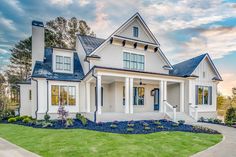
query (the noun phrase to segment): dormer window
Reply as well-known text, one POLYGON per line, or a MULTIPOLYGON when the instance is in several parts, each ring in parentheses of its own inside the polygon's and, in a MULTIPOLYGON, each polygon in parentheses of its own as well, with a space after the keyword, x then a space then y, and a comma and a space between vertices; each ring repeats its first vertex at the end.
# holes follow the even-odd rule
POLYGON ((63 71, 71 71, 71 57, 62 56, 56 55, 56 70, 63 71))
POLYGON ((134 37, 138 37, 139 33, 139 31, 138 27, 133 27, 133 35, 134 37))

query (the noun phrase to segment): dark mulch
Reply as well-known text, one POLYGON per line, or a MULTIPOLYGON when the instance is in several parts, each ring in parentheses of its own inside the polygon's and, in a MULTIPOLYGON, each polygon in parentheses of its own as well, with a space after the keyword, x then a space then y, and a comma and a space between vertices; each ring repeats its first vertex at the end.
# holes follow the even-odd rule
MULTIPOLYGON (((131 121, 103 122, 95 123, 91 121, 88 120, 88 124, 84 126, 79 120, 75 119, 74 120, 73 126, 67 127, 59 120, 53 120, 49 121, 54 125, 47 127, 47 129, 83 129, 99 131, 103 132, 107 132, 123 134, 146 134, 155 132, 166 131, 181 131, 186 132, 203 133, 214 134, 218 134, 220 133, 216 131, 208 128, 197 126, 193 126, 191 125, 174 123, 174 122, 166 120, 165 119, 159 120, 160 124, 155 124, 153 120, 137 121, 131 121), (135 125, 131 127, 127 125, 131 123, 135 125), (127 128, 134 128, 130 130, 132 131, 128 131, 127 128), (116 126, 115 127, 111 127, 112 124, 116 126), (144 124, 144 122, 146 125, 146 130, 144 124), (157 127, 160 126, 159 128, 157 127)), ((42 128, 42 122, 41 124, 39 120, 38 122, 40 123, 30 123, 26 124, 20 121, 18 121, 11 124, 15 124, 27 126, 28 126, 36 128, 42 128)), ((5 119, 2 123, 8 123, 5 119)))

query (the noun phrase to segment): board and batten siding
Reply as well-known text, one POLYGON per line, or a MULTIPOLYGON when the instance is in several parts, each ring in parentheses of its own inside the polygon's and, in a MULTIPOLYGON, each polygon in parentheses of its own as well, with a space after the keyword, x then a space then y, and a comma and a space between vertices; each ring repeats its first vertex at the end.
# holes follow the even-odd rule
POLYGON ((198 66, 194 71, 193 74, 199 76, 199 78, 197 78, 194 80, 192 80, 192 103, 195 104, 196 102, 196 85, 201 86, 211 86, 212 88, 212 105, 198 105, 198 111, 201 112, 209 112, 216 111, 217 86, 217 82, 212 81, 212 78, 216 76, 216 75, 214 72, 214 71, 209 63, 207 58, 201 61, 201 62, 198 66), (205 72, 205 78, 203 73, 203 72, 205 72))

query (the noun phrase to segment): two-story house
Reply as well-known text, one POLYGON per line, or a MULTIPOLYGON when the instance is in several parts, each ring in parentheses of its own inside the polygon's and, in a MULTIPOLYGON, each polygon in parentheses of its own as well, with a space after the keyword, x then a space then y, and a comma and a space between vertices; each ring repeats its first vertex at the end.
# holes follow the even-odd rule
POLYGON ((64 105, 72 117, 78 112, 84 114, 88 119, 100 121, 129 120, 138 120, 168 118, 174 120, 196 120, 200 117, 216 117, 216 107, 217 85, 222 79, 208 54, 201 55, 174 65, 170 63, 160 48, 159 43, 140 15, 137 12, 116 30, 106 39, 82 35, 77 34, 76 45, 76 49, 45 48, 44 43, 44 26, 42 22, 32 21, 32 75, 29 81, 24 83, 20 84, 21 105, 20 110, 20 115, 29 115, 38 119, 42 119, 45 114, 49 114, 53 118, 57 118, 57 112, 59 105, 64 105))

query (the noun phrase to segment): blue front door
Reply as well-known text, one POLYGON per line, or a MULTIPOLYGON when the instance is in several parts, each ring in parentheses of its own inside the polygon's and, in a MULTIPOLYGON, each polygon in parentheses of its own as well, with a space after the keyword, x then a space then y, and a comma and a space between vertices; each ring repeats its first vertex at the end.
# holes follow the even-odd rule
POLYGON ((159 105, 160 107, 159 102, 159 89, 157 88, 155 88, 153 92, 154 92, 154 110, 159 110, 159 105))

